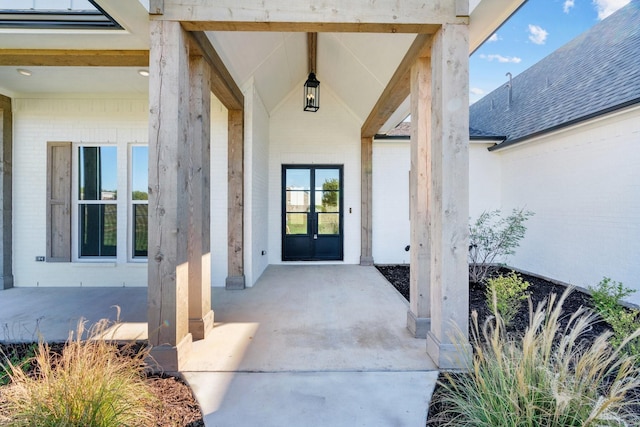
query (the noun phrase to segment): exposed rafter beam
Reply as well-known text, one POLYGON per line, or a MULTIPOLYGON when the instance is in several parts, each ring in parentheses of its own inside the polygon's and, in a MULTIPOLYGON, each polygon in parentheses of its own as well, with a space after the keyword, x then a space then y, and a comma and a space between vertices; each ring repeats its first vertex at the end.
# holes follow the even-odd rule
POLYGON ((413 33, 434 34, 440 28, 441 24, 427 24, 423 23, 403 24, 369 23, 338 23, 324 22, 320 23, 308 22, 244 22, 204 21, 181 21, 184 28, 189 31, 249 31, 272 32, 356 32, 379 33, 413 33))
POLYGON ((430 52, 432 36, 419 33, 403 59, 361 128, 361 138, 368 138, 373 137, 398 108, 410 93, 410 71, 412 66, 418 58, 430 56, 430 52))
POLYGON ((149 52, 146 50, 78 50, 56 49, 0 49, 0 66, 98 66, 102 67, 117 66, 130 66, 147 67, 149 64, 149 52))
POLYGON ((308 58, 308 73, 317 73, 317 33, 307 33, 308 58))
POLYGON ((193 41, 195 45, 212 69, 211 78, 211 89, 214 94, 227 109, 232 110, 243 110, 244 106, 244 97, 241 91, 208 38, 204 32, 197 31, 190 33, 193 41))

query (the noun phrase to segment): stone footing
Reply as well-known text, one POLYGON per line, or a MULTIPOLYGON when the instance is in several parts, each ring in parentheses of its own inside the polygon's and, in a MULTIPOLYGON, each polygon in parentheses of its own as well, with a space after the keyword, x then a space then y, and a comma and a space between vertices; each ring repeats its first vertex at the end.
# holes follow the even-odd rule
POLYGON ((191 334, 189 332, 175 347, 167 344, 152 347, 151 351, 147 360, 146 359, 147 364, 153 372, 178 373, 183 368, 191 352, 193 339, 191 334))
POLYGON ((245 289, 246 285, 245 284, 245 276, 243 275, 241 276, 230 276, 226 278, 225 284, 225 288, 228 290, 241 290, 245 289))
POLYGON ((369 257, 361 256, 360 259, 360 265, 363 266, 372 266, 374 265, 374 261, 373 257, 369 257))
POLYGON ((209 333, 213 329, 214 319, 214 313, 212 310, 206 313, 202 319, 189 319, 189 330, 192 336, 193 340, 199 340, 206 339, 209 333))
POLYGON ((415 338, 424 339, 427 337, 427 333, 430 331, 431 322, 431 318, 420 318, 416 317, 414 313, 410 310, 408 310, 407 315, 407 327, 410 332, 415 338))
POLYGON ((465 370, 469 368, 471 363, 470 359, 472 352, 471 347, 468 343, 464 344, 449 344, 441 343, 433 333, 429 332, 427 335, 426 348, 428 356, 435 362, 439 369, 450 370, 465 370))

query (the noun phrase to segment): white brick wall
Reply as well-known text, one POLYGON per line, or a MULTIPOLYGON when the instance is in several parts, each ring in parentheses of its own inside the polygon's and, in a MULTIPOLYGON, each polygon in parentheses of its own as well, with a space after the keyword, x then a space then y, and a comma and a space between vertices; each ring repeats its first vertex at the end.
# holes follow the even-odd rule
POLYGON ((227 242, 228 232, 227 210, 228 206, 228 114, 226 109, 215 96, 212 96, 211 103, 211 184, 211 265, 212 270, 211 274, 212 286, 225 287, 225 280, 228 274, 228 246, 227 242))
POLYGON ((281 239, 281 187, 282 183, 281 168, 282 164, 321 164, 344 165, 344 263, 355 264, 360 263, 360 122, 328 86, 321 86, 321 108, 315 113, 303 111, 301 98, 302 82, 271 115, 269 158, 269 228, 269 263, 274 264, 282 263, 281 239))
POLYGON ((374 262, 378 264, 408 264, 410 260, 410 252, 403 250, 410 242, 409 197, 410 145, 409 140, 375 140, 373 146, 373 167, 372 176, 373 198, 373 228, 372 245, 374 262))
POLYGON ((640 107, 630 111, 540 138, 532 142, 499 152, 502 165, 502 204, 505 211, 515 207, 525 206, 536 214, 527 223, 528 228, 526 236, 516 255, 509 260, 509 265, 583 287, 597 284, 605 275, 639 291, 629 299, 635 303, 640 303, 640 264, 637 259, 640 252, 640 139, 640 107))
MULTIPOLYGON (((131 263, 127 262, 127 243, 126 221, 118 221, 118 259, 105 263, 56 263, 36 262, 34 257, 46 255, 46 147, 48 141, 65 141, 90 143, 113 144, 118 147, 118 187, 123 190, 127 188, 127 166, 126 155, 130 143, 148 143, 148 104, 146 99, 60 98, 19 99, 13 101, 14 133, 13 170, 13 269, 16 287, 27 286, 146 286, 147 263, 131 263)), ((127 201, 123 198, 118 204, 118 219, 128 216, 127 201)))
POLYGON ((251 129, 252 133, 250 162, 245 163, 251 168, 250 192, 248 195, 251 199, 251 223, 252 231, 250 244, 245 246, 251 265, 250 275, 247 279, 247 284, 252 286, 264 271, 269 263, 268 253, 269 239, 269 135, 270 124, 268 112, 254 86, 253 88, 251 129))

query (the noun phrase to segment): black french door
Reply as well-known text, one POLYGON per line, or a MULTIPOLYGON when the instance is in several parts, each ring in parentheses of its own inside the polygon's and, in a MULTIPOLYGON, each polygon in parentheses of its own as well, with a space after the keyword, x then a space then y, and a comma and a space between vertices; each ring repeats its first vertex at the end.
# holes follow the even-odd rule
POLYGON ((282 165, 282 260, 287 261, 343 260, 343 167, 334 165, 282 165))

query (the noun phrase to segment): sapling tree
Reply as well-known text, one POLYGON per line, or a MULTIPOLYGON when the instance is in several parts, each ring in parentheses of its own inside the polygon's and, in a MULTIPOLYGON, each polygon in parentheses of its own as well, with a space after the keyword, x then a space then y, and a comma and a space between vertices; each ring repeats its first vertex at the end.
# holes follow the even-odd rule
POLYGON ((500 210, 484 211, 469 227, 470 234, 469 253, 469 268, 470 280, 477 283, 481 283, 496 270, 504 260, 506 256, 515 254, 515 250, 523 239, 526 231, 525 221, 535 214, 521 207, 520 209, 514 209, 510 215, 502 218, 500 210))

